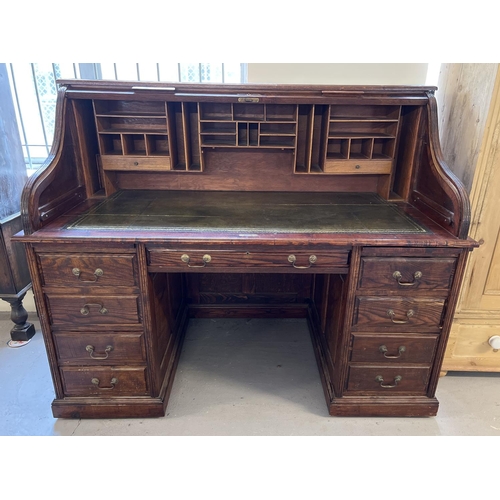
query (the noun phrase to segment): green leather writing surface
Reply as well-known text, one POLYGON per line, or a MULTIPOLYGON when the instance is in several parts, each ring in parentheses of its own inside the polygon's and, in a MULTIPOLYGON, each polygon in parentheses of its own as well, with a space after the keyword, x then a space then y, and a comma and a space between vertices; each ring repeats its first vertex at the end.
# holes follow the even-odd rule
POLYGON ((373 193, 307 193, 170 191, 126 190, 117 192, 67 226, 72 229, 99 230, 115 229, 124 230, 225 231, 236 231, 268 233, 421 233, 427 230, 408 216, 395 204, 388 203, 373 193))

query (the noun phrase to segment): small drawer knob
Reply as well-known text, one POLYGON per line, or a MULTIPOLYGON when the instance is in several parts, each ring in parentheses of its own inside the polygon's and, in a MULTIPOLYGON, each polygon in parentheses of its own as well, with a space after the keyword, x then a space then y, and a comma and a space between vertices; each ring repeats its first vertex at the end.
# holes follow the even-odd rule
POLYGON ((488 341, 489 345, 492 347, 495 352, 499 350, 500 350, 500 337, 499 335, 495 335, 495 336, 490 337, 488 341))

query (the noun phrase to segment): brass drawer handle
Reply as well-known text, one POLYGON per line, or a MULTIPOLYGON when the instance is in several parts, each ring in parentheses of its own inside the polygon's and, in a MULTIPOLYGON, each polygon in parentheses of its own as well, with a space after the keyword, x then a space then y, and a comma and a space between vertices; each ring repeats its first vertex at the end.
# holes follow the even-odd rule
POLYGON ((72 272, 81 282, 86 283, 93 283, 98 281, 99 277, 103 276, 103 270, 99 268, 96 269, 93 274, 94 274, 95 278, 94 280, 82 280, 81 277, 81 272, 79 268, 74 268, 73 267, 72 272))
POLYGON ((104 360, 108 358, 109 357, 109 353, 113 350, 113 347, 109 345, 105 348, 104 352, 105 356, 94 356, 94 353, 95 347, 91 345, 87 345, 85 349, 89 354, 92 359, 99 360, 104 360))
POLYGON ((102 304, 96 303, 87 303, 80 309, 80 313, 85 316, 89 315, 90 311, 90 306, 97 306, 100 308, 99 311, 100 314, 104 315, 108 313, 108 311, 102 304))
POLYGON ((407 320, 395 320, 394 318, 395 314, 393 310, 389 309, 387 312, 387 314, 390 318, 393 323, 396 324, 405 324, 409 323, 411 317, 415 315, 414 310, 410 309, 406 312, 407 320))
POLYGON ((406 347, 401 345, 398 349, 398 354, 396 355, 387 355, 388 349, 384 344, 379 347, 379 351, 383 354, 385 358, 390 359, 395 359, 400 358, 402 354, 406 351, 406 347))
POLYGON ((188 267, 193 268, 202 268, 206 266, 206 264, 211 262, 211 256, 208 254, 206 254, 202 257, 203 265, 191 265, 189 264, 190 260, 190 258, 187 254, 183 254, 181 257, 181 261, 187 264, 188 267))
POLYGON ((113 390, 118 382, 118 379, 116 378, 112 378, 110 382, 111 387, 101 387, 100 384, 100 380, 97 378, 92 378, 91 382, 92 382, 93 385, 97 386, 98 389, 103 390, 113 390))
POLYGON ((401 272, 397 271, 395 271, 392 276, 397 282, 400 286, 415 286, 419 284, 420 277, 421 279, 422 277, 422 272, 418 271, 416 271, 413 275, 413 281, 411 282, 402 282, 401 280, 402 276, 401 272))
POLYGON ((384 384, 384 380, 382 376, 378 375, 375 379, 375 381, 379 383, 381 388, 395 388, 402 379, 402 376, 398 375, 395 377, 392 385, 388 384, 384 384))
POLYGON ((317 258, 315 255, 311 255, 308 260, 310 264, 308 265, 310 266, 298 266, 295 264, 296 260, 296 256, 292 254, 293 255, 289 255, 288 260, 293 266, 294 268, 299 269, 307 269, 317 262, 317 258))

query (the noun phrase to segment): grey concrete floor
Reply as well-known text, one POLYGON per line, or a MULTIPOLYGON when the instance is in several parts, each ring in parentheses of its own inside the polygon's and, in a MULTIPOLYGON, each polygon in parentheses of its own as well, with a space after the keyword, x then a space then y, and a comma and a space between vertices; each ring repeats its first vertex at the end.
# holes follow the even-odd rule
POLYGON ((341 418, 328 415, 306 322, 300 319, 195 319, 190 322, 165 418, 150 419, 119 419, 75 420, 53 418, 50 406, 54 396, 42 335, 36 320, 37 333, 28 345, 15 349, 8 347, 11 325, 7 313, 0 313, 0 436, 97 436, 109 435, 122 436, 419 436, 500 436, 500 374, 451 373, 440 380, 437 396, 440 401, 438 416, 431 418, 341 418))

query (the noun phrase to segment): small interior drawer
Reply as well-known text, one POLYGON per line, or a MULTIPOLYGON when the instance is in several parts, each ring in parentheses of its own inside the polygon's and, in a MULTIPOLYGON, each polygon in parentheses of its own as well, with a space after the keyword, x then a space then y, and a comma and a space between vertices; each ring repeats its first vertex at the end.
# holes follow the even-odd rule
POLYGON ((59 364, 98 365, 110 365, 132 363, 143 363, 146 359, 144 341, 144 335, 142 332, 120 333, 96 332, 98 333, 61 333, 54 333, 55 344, 57 349, 59 364))
POLYGON ((149 394, 146 377, 146 367, 63 367, 60 369, 62 378, 65 396, 95 396, 104 397, 127 396, 145 396, 149 394))
POLYGON ((452 258, 423 258, 403 257, 395 258, 361 257, 361 271, 358 286, 358 290, 376 290, 395 291, 399 293, 436 290, 447 292, 451 286, 455 271, 456 259, 452 258))
POLYGON ((437 335, 406 335, 394 334, 388 335, 366 334, 359 333, 353 335, 353 341, 351 355, 351 362, 362 362, 390 364, 402 364, 406 363, 431 364, 433 360, 438 337, 437 335))
POLYGON ((355 366, 350 366, 349 371, 347 387, 347 392, 354 392, 361 391, 365 394, 392 395, 397 395, 402 393, 413 394, 425 394, 427 387, 431 368, 425 367, 370 367, 357 365, 355 366))
POLYGON ((136 258, 135 254, 120 255, 98 254, 50 254, 40 253, 38 257, 42 270, 44 286, 95 286, 99 287, 112 286, 136 286, 135 274, 136 264, 136 258))
POLYGON ((356 297, 355 311, 353 318, 353 326, 358 330, 384 330, 403 333, 407 331, 423 330, 439 333, 441 325, 445 299, 393 297, 356 297))
POLYGON ((50 313, 51 321, 53 325, 70 325, 74 327, 79 327, 88 325, 140 324, 138 301, 138 295, 110 296, 87 295, 75 296, 48 294, 46 295, 50 313))
POLYGON ((392 170, 393 160, 358 159, 354 160, 340 159, 336 160, 326 159, 324 167, 324 172, 332 174, 346 175, 347 174, 365 175, 382 174, 390 174, 392 170))
POLYGON ((166 156, 151 157, 141 156, 129 156, 107 155, 101 156, 102 166, 104 170, 133 171, 166 171, 171 170, 171 162, 170 157, 166 156))
POLYGON ((278 272, 293 272, 297 271, 314 272, 319 269, 323 272, 329 269, 347 272, 348 268, 348 251, 331 252, 299 251, 264 252, 205 250, 174 250, 150 249, 148 253, 148 264, 155 272, 163 269, 185 271, 199 271, 202 267, 204 272, 210 272, 210 270, 245 268, 250 268, 254 270, 272 268, 278 272))

